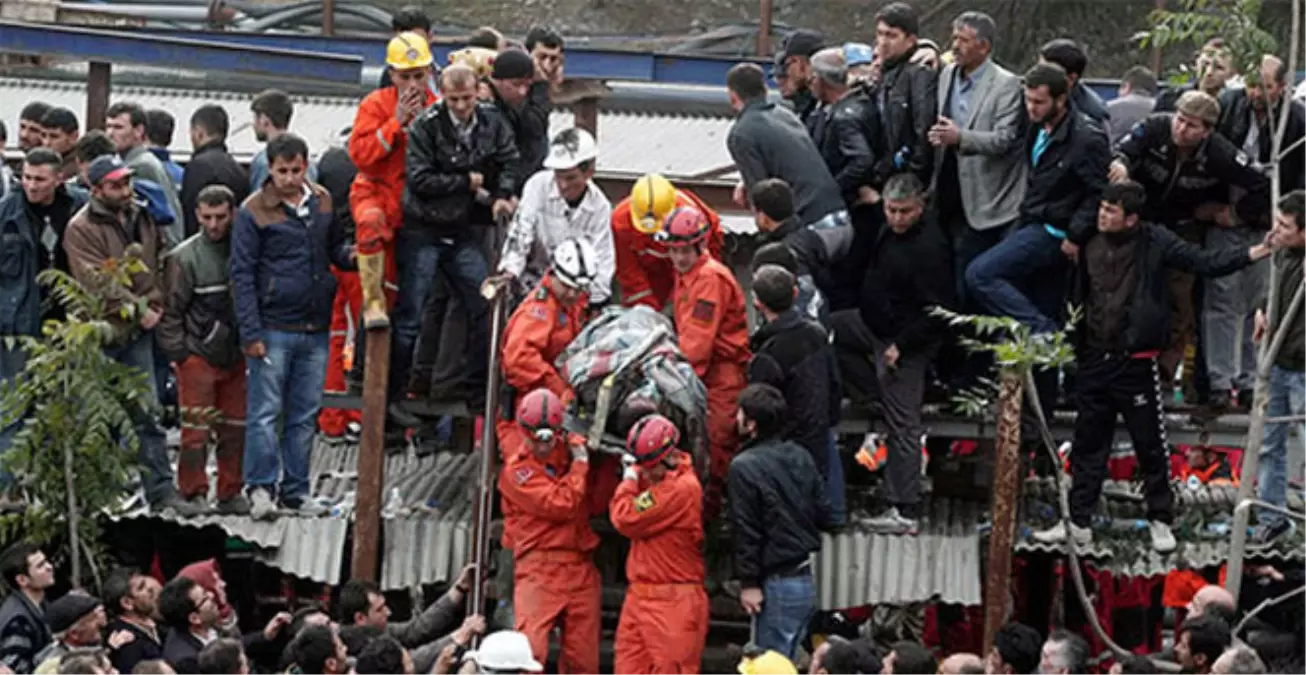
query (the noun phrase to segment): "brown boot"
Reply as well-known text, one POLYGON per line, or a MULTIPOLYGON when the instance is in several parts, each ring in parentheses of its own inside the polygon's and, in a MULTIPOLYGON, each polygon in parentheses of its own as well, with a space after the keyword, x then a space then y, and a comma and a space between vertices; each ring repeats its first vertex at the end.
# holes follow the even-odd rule
POLYGON ((390 324, 386 308, 386 302, 383 285, 384 281, 384 252, 372 254, 358 254, 358 265, 363 301, 362 323, 367 331, 388 328, 390 324))

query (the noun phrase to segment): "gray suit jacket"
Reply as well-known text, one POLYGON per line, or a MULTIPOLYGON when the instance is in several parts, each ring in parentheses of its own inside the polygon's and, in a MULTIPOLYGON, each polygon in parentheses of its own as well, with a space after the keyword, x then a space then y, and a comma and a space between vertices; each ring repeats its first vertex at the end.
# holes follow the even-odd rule
MULTIPOLYGON (((1024 130, 1027 118, 1020 78, 990 59, 971 95, 969 120, 953 120, 960 129, 960 141, 956 149, 961 199, 967 220, 974 230, 986 230, 1008 224, 1018 217, 1026 186, 1025 174, 1027 162, 1024 156, 1024 130)), ((942 69, 938 86, 938 116, 948 116, 956 64, 949 64, 942 69)), ((937 148, 933 183, 937 185, 939 169, 942 165, 944 149, 937 148)))

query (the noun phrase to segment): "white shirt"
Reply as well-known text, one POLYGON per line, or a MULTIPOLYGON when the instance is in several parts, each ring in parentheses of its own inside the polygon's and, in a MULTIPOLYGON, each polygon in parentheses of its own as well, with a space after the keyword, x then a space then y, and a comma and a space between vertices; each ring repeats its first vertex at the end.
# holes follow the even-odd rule
POLYGON ((592 181, 587 185, 586 193, 577 207, 571 208, 560 193, 552 171, 547 169, 535 173, 525 184, 516 214, 507 234, 498 271, 512 273, 529 288, 539 281, 549 269, 553 249, 568 239, 586 238, 596 251, 598 273, 589 291, 589 301, 594 304, 605 303, 610 299, 615 266, 615 253, 611 229, 611 203, 592 181))

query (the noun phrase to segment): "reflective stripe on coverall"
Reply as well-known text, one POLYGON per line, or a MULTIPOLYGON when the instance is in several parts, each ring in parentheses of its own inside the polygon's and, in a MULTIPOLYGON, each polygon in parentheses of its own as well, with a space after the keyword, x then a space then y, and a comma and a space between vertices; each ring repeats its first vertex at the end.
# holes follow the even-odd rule
POLYGON ((549 655, 549 634, 557 622, 562 621, 561 653, 558 662, 559 673, 598 673, 601 611, 601 581, 591 557, 599 539, 590 529, 585 503, 588 461, 571 461, 564 434, 555 439, 553 451, 546 462, 536 458, 524 433, 504 435, 510 444, 503 447, 505 459, 498 482, 504 519, 503 546, 514 551, 514 597, 515 629, 528 637, 534 657, 543 664, 549 655))
MULTIPOLYGON (((631 201, 627 197, 614 208, 612 215, 613 242, 616 254, 616 276, 620 289, 622 305, 629 306, 643 304, 660 311, 669 300, 675 281, 675 270, 667 256, 666 244, 654 241, 653 236, 635 230, 631 221, 631 201)), ((708 250, 713 257, 720 260, 723 254, 723 237, 719 215, 708 207, 704 202, 690 191, 677 189, 675 208, 691 207, 703 214, 709 221, 708 250)))
POLYGON ((746 365, 750 357, 747 317, 743 291, 728 268, 708 255, 702 255, 689 272, 676 277, 674 316, 680 348, 707 390, 707 429, 709 445, 709 478, 704 500, 704 518, 713 520, 719 513, 725 478, 732 458, 738 450, 739 440, 736 430, 736 414, 739 394, 746 384, 746 365))
POLYGON ((614 529, 632 540, 626 566, 629 583, 615 640, 615 673, 698 673, 709 623, 709 606, 704 584, 702 490, 688 454, 676 450, 679 462, 659 483, 623 479, 612 500, 609 511, 614 529))

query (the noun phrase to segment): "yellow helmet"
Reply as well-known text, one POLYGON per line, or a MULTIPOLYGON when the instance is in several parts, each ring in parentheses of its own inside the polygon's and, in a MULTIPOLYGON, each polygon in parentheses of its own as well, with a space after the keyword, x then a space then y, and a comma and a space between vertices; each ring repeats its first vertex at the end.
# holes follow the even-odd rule
POLYGON ((387 45, 386 62, 388 66, 397 70, 407 70, 427 67, 433 63, 433 58, 429 43, 425 38, 414 32, 404 32, 391 39, 387 45))
POLYGON ((797 675, 796 667, 788 658, 773 650, 768 650, 761 654, 753 657, 745 656, 738 665, 738 672, 742 675, 797 675))
POLYGON ((676 206, 676 190, 672 183, 659 174, 651 173, 642 176, 636 181, 630 195, 630 207, 632 226, 638 231, 645 234, 653 234, 660 230, 664 221, 676 206))
POLYGON ((495 58, 498 54, 493 50, 480 47, 469 47, 449 53, 449 65, 463 65, 469 67, 474 71, 477 78, 485 78, 491 75, 495 58))

